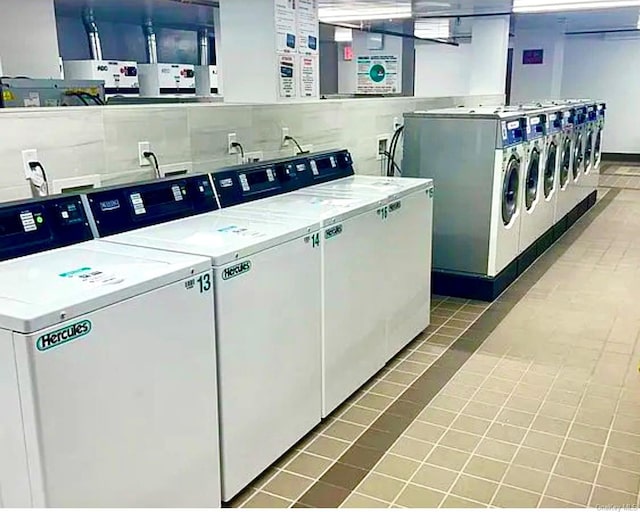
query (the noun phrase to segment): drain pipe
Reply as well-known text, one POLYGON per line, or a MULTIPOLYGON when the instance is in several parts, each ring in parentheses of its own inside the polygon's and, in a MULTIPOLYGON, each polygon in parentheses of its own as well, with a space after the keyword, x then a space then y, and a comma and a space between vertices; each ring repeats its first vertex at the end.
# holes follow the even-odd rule
POLYGON ((151 20, 147 20, 143 26, 143 30, 145 37, 146 42, 146 46, 147 60, 149 64, 157 64, 158 60, 157 47, 156 36, 153 24, 151 20))
POLYGON ((82 18, 88 39, 91 59, 101 61, 103 58, 100 36, 96 22, 93 9, 89 8, 84 8, 82 18))
POLYGON ((211 96, 211 74, 209 52, 209 31, 205 28, 198 30, 198 66, 195 67, 196 96, 211 96))

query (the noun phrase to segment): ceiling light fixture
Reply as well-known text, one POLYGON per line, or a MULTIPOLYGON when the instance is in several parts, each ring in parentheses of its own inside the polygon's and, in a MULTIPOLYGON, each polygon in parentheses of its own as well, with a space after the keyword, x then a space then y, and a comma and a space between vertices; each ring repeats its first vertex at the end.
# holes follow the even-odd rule
POLYGON ((564 0, 560 1, 546 0, 514 0, 512 9, 514 13, 529 13, 554 12, 580 10, 593 10, 626 7, 633 7, 640 6, 640 0, 564 0))
POLYGON ((351 28, 341 27, 335 27, 334 38, 334 42, 353 42, 353 32, 351 28))
POLYGON ((319 8, 319 21, 328 23, 335 22, 370 20, 401 19, 412 17, 412 10, 410 5, 405 6, 378 8, 373 7, 365 8, 348 9, 338 8, 319 8))

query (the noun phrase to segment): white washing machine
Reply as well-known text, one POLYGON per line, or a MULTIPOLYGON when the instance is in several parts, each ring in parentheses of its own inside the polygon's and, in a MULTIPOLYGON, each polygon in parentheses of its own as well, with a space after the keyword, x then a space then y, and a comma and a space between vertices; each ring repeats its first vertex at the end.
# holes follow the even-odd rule
POLYGON ((383 248, 384 252, 385 284, 384 301, 387 306, 386 337, 388 361, 430 325, 432 252, 434 187, 432 179, 374 177, 357 175, 300 190, 304 193, 320 193, 335 197, 347 194, 381 197, 387 205, 379 212, 385 226, 383 248))
MULTIPOLYGON (((319 223, 300 219, 264 222, 213 212, 131 231, 124 225, 118 234, 105 238, 108 242, 200 255, 210 258, 213 269, 213 281, 197 282, 194 286, 206 292, 212 290, 215 299, 220 421, 222 492, 223 501, 230 500, 321 421, 321 259, 319 223)), ((129 213, 125 217, 135 216, 140 204, 125 192, 119 201, 129 213)), ((108 206, 112 200, 103 196, 100 200, 108 206)), ((136 188, 134 194, 145 194, 136 188)), ((102 224, 98 215, 96 225, 102 224)))
POLYGON ((602 146, 604 134, 606 115, 606 103, 602 102, 597 102, 597 119, 595 128, 593 150, 593 164, 595 172, 599 174, 602 160, 602 146))
POLYGON ((433 245, 434 291, 438 293, 492 300, 504 290, 517 276, 517 259, 519 255, 520 224, 526 141, 526 120, 521 114, 504 112, 499 108, 456 108, 406 114, 403 171, 404 176, 433 178, 438 190, 434 206, 434 240, 433 245))
POLYGON ((595 153, 595 146, 599 126, 598 113, 598 104, 594 102, 590 102, 586 105, 585 122, 584 171, 583 198, 592 197, 595 203, 595 197, 599 183, 599 164, 597 165, 595 153))
POLYGON ((216 366, 212 295, 199 293, 190 283, 212 279, 208 258, 88 241, 92 236, 79 196, 60 196, 38 201, 3 206, 0 210, 0 357, 0 407, 2 411, 0 446, 0 502, 4 507, 117 508, 201 507, 212 508, 220 506, 216 366))
POLYGON ((322 254, 322 375, 323 418, 327 416, 380 370, 387 363, 387 351, 385 333, 387 315, 384 298, 391 292, 386 286, 383 269, 385 265, 386 227, 380 211, 385 205, 383 198, 357 195, 330 197, 320 194, 313 195, 294 192, 222 210, 225 214, 269 221, 296 218, 301 218, 321 224, 320 243, 322 254))
POLYGON ((565 222, 565 218, 574 207, 576 203, 574 202, 575 195, 572 191, 573 181, 574 155, 575 142, 573 109, 566 106, 562 108, 562 143, 560 149, 560 153, 558 178, 559 184, 557 206, 554 220, 556 224, 565 222))
POLYGON ((575 208, 588 195, 586 191, 588 187, 585 173, 587 165, 585 149, 586 149, 588 132, 587 123, 587 107, 582 104, 574 106, 574 140, 573 159, 570 191, 575 208))

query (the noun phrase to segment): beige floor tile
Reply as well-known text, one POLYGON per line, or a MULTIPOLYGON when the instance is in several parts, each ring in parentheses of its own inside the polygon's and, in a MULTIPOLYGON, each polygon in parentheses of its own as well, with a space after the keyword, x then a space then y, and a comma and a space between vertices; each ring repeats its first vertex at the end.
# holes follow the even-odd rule
POLYGON ((462 410, 467 405, 468 401, 464 399, 446 394, 443 393, 433 399, 430 405, 438 408, 453 412, 458 412, 462 410))
POLYGON ((577 407, 560 404, 552 402, 545 402, 540 409, 539 414, 546 417, 564 420, 571 421, 576 413, 577 407))
POLYGON ((633 472, 640 473, 640 458, 637 453, 629 452, 613 448, 606 448, 602 463, 605 465, 616 468, 633 472))
POLYGON ((525 436, 527 432, 527 430, 523 428, 511 425, 498 423, 494 423, 490 428, 486 434, 486 437, 514 444, 519 444, 525 436))
POLYGON ((571 428, 569 432, 569 438, 596 444, 604 445, 608 435, 608 431, 602 428, 576 423, 571 428))
POLYGON ((431 443, 421 441, 402 436, 394 444, 389 451, 394 454, 421 461, 430 453, 434 445, 431 443))
POLYGON ((459 431, 482 436, 486 432, 490 425, 490 421, 462 414, 451 424, 451 428, 459 431))
POLYGON ((375 472, 403 480, 409 480, 420 465, 420 463, 414 460, 402 457, 389 453, 384 456, 376 466, 374 469, 375 472))
POLYGON ((508 466, 506 463, 476 455, 473 455, 464 470, 465 473, 474 476, 498 482, 500 482, 507 470, 508 466))
POLYGON ((477 447, 476 454, 501 461, 510 462, 515 454, 518 447, 515 445, 492 439, 483 439, 477 447))
POLYGON ((492 405, 502 406, 509 397, 508 393, 499 392, 492 390, 484 389, 480 389, 474 397, 474 401, 476 401, 492 405))
POLYGON ((596 482, 597 485, 632 494, 637 495, 640 490, 640 474, 625 471, 610 467, 602 466, 600 469, 596 482))
POLYGON ((533 469, 520 466, 511 466, 507 472, 504 479, 504 483, 511 486, 537 493, 542 493, 549 477, 549 473, 533 469))
POLYGON ((564 437, 570 428, 570 422, 568 421, 556 418, 552 418, 540 415, 534 421, 531 428, 534 430, 541 432, 558 436, 564 437))
POLYGON ((481 439, 481 437, 476 435, 466 433, 452 430, 448 430, 439 442, 440 445, 459 450, 471 452, 477 446, 481 439))
POLYGON ((346 442, 326 437, 319 435, 317 439, 310 444, 305 448, 305 452, 329 458, 336 460, 348 448, 349 444, 346 442))
POLYGON ((579 459, 594 463, 599 463, 601 458, 604 447, 601 445, 589 443, 568 438, 562 450, 562 455, 563 455, 579 459))
POLYGON ((554 498, 545 496, 540 503, 540 508, 551 508, 549 509, 558 508, 583 508, 582 505, 575 504, 554 498))
POLYGON ((497 421, 508 425, 520 427, 527 428, 531 425, 534 419, 534 414, 516 410, 506 408, 501 411, 497 418, 497 421))
POLYGON ((399 371, 397 370, 393 370, 386 375, 383 380, 389 382, 407 386, 411 384, 415 380, 417 376, 413 374, 399 371))
POLYGON ((550 480, 545 494, 549 496, 572 502, 578 504, 587 506, 591 489, 591 485, 584 482, 580 482, 559 476, 552 476, 550 480))
POLYGON ((358 406, 379 411, 382 411, 388 407, 395 399, 381 395, 370 393, 366 393, 363 397, 359 399, 356 403, 358 406))
POLYGON ((530 431, 526 436, 523 443, 524 446, 535 449, 552 453, 559 453, 565 440, 561 437, 541 432, 534 431, 530 431))
POLYGON ((365 430, 364 426, 354 424, 339 420, 338 419, 327 428, 321 433, 325 436, 339 439, 350 442, 358 438, 365 430))
POLYGON ((470 453, 457 450, 442 446, 437 446, 427 458, 425 462, 445 468, 458 471, 462 469, 470 457, 470 453))
POLYGON ((514 459, 513 464, 528 468, 546 472, 550 472, 554 465, 557 457, 555 454, 534 449, 522 446, 519 450, 514 459))
POLYGON ((460 477, 450 492, 455 495, 485 504, 489 504, 498 486, 497 483, 491 482, 467 475, 461 475, 460 477))
POLYGON ((458 476, 457 472, 428 464, 424 464, 413 476, 411 480, 413 483, 432 488, 440 491, 447 492, 451 487, 458 476))
POLYGON ((389 508, 390 504, 383 501, 379 500, 355 493, 350 495, 340 507, 340 508, 355 509, 363 508, 367 509, 372 508, 389 508))
POLYGON ((297 475, 281 471, 262 489, 267 492, 289 500, 294 501, 303 494, 306 489, 309 488, 314 481, 311 479, 297 475))
POLYGON ((391 478, 387 476, 374 473, 371 473, 362 481, 356 489, 357 493, 391 503, 401 491, 405 484, 403 481, 391 478))
POLYGON ((445 495, 437 491, 410 484, 402 491, 401 495, 397 498, 396 503, 401 506, 409 508, 437 508, 442 501, 445 495))
POLYGON ((321 474, 325 472, 332 463, 332 461, 307 453, 301 453, 284 467, 289 472, 308 477, 314 478, 318 478, 321 474))
POLYGON ((476 417, 488 420, 493 420, 498 414, 500 410, 500 406, 496 405, 492 405, 479 402, 475 401, 475 400, 468 403, 462 411, 465 415, 476 417))
POLYGON ((293 503, 287 500, 270 495, 262 492, 258 492, 243 505, 243 508, 287 508, 293 503))
POLYGON ((457 414, 449 411, 429 406, 418 416, 418 420, 445 427, 449 427, 455 418, 457 414))
POLYGON ((585 461, 561 456, 558 460, 555 468, 554 473, 558 475, 583 481, 591 484, 595 479, 597 471, 597 466, 596 464, 585 461))
POLYGON ((518 489, 503 485, 498 490, 492 504, 497 507, 502 508, 535 508, 540 498, 540 495, 520 489, 518 489))
POLYGON ((404 435, 418 440, 436 443, 439 439, 445 432, 445 428, 417 421, 412 424, 404 433, 404 435))
POLYGON ((608 442, 608 446, 628 451, 632 451, 640 454, 640 435, 637 435, 628 433, 613 431, 610 435, 608 442))
POLYGON ((613 507, 637 507, 638 496, 634 494, 629 494, 597 486, 596 486, 593 493, 593 496, 589 505, 592 507, 602 506, 613 507))
POLYGON ((521 396, 515 394, 509 398, 505 405, 508 408, 533 414, 537 413, 542 404, 542 400, 521 396))
POLYGON ((482 504, 454 496, 449 496, 441 503, 440 508, 485 508, 488 506, 486 504, 482 504))
POLYGON ((341 415, 341 419, 349 422, 354 423, 368 427, 373 423, 380 413, 379 411, 375 411, 367 409, 357 406, 352 406, 345 412, 341 415))

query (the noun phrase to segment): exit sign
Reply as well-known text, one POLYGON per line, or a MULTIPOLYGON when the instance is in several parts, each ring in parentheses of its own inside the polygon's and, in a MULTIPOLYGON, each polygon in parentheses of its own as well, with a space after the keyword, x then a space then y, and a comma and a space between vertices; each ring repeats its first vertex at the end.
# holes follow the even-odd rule
POLYGON ((522 62, 523 65, 536 65, 543 64, 544 60, 544 49, 529 49, 523 51, 523 55, 522 62))

